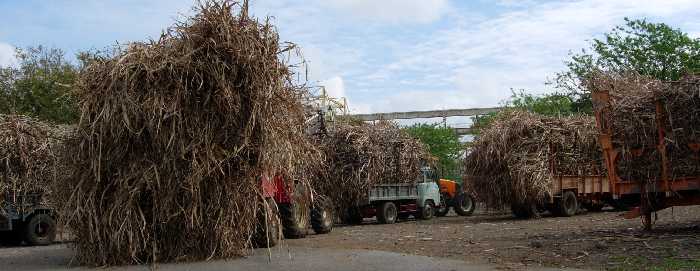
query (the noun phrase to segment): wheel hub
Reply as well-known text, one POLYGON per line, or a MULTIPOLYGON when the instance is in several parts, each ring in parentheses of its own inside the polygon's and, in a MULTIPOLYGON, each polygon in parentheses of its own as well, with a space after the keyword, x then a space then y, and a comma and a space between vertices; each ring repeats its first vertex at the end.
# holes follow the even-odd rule
POLYGON ((35 228, 35 234, 36 232, 37 236, 42 237, 42 238, 47 236, 48 235, 48 231, 49 225, 46 225, 48 224, 41 222, 43 223, 38 223, 35 228))

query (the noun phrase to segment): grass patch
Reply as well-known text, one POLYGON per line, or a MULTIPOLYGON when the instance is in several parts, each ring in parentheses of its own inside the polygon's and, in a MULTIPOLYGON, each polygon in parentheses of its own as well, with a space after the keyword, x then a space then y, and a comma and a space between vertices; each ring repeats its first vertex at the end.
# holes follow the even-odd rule
POLYGON ((645 258, 637 256, 628 257, 618 256, 611 259, 614 262, 618 263, 618 265, 608 269, 614 271, 643 270, 656 271, 679 270, 700 270, 700 260, 677 259, 669 257, 670 258, 665 258, 660 262, 653 262, 645 258))

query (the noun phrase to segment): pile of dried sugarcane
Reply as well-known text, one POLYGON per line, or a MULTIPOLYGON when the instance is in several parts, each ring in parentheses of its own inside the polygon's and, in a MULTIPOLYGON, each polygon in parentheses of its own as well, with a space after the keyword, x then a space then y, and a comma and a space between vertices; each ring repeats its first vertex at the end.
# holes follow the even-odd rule
POLYGON ((309 145, 304 136, 304 114, 300 98, 307 89, 297 86, 293 69, 283 61, 294 49, 292 44, 280 44, 276 29, 267 21, 261 22, 247 15, 247 4, 239 5, 231 1, 201 1, 195 9, 196 15, 174 25, 157 40, 132 43, 110 56, 97 57, 82 71, 77 84, 81 118, 72 146, 70 166, 71 175, 64 185, 63 218, 74 235, 78 261, 83 264, 100 266, 150 262, 184 261, 241 256, 249 248, 262 202, 259 179, 262 174, 280 174, 297 179, 309 145))
POLYGON ((597 73, 588 80, 588 86, 594 95, 609 93, 609 103, 599 102, 594 103, 596 111, 602 112, 603 119, 610 131, 614 147, 620 151, 619 158, 616 164, 618 175, 626 180, 654 182, 661 178, 661 154, 658 147, 661 141, 665 145, 670 167, 669 178, 700 176, 700 164, 697 157, 697 150, 693 151, 690 145, 700 143, 700 76, 687 76, 678 81, 665 82, 634 74, 611 74, 597 73), (664 132, 663 141, 659 140, 659 127, 664 132))
POLYGON ((519 110, 510 110, 499 113, 494 121, 489 127, 482 129, 466 156, 463 171, 466 189, 490 207, 499 209, 512 204, 522 204, 541 203, 547 194, 551 194, 552 175, 602 175, 604 170, 601 152, 598 146, 594 118, 586 116, 560 117, 547 117, 519 110))
MULTIPOLYGON (((61 147, 65 134, 61 131, 62 127, 42 122, 29 117, 17 115, 0 115, 0 196, 8 196, 5 200, 16 201, 24 199, 27 194, 40 195, 44 205, 47 201, 50 197, 54 183, 62 173, 60 159, 61 147)), ((23 207, 24 203, 17 206, 23 207)))
POLYGON ((336 124, 328 135, 320 139, 319 145, 325 156, 325 167, 314 181, 314 188, 320 193, 330 198, 341 215, 343 211, 360 204, 366 197, 371 186, 386 183, 415 183, 421 175, 420 169, 428 155, 426 148, 420 141, 411 137, 399 128, 397 124, 387 121, 381 121, 374 124, 336 124))

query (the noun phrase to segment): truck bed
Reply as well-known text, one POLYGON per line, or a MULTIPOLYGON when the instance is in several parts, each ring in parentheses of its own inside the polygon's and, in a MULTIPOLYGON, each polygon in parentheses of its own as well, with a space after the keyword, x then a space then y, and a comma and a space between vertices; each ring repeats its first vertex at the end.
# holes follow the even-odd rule
POLYGON ((418 193, 416 188, 416 184, 412 183, 397 183, 395 184, 386 184, 376 185, 372 187, 369 191, 369 195, 366 203, 368 204, 375 201, 387 201, 410 200, 414 200, 418 199, 418 193))

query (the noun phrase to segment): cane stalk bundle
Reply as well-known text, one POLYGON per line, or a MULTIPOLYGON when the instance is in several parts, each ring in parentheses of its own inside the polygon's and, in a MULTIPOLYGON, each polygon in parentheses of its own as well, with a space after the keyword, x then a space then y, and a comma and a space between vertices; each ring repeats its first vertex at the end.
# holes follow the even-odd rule
POLYGON ((600 175, 603 171, 602 155, 598 146, 594 118, 585 116, 559 117, 546 117, 520 110, 511 110, 500 113, 489 127, 481 130, 481 134, 477 137, 467 154, 463 168, 466 189, 490 207, 499 209, 510 204, 523 204, 540 203, 547 194, 551 195, 552 177, 556 175, 600 175))
POLYGON ((700 176, 700 163, 698 159, 698 150, 693 150, 692 145, 700 143, 700 76, 687 76, 678 81, 664 82, 631 73, 625 74, 613 74, 597 73, 588 80, 589 89, 595 94, 609 94, 609 103, 595 103, 596 111, 601 112, 606 129, 609 128, 614 147, 620 151, 617 163, 617 172, 623 179, 644 182, 655 182, 661 178, 661 154, 658 147, 660 143, 665 147, 670 167, 670 178, 693 176, 700 176), (664 134, 660 142, 660 129, 664 134))
POLYGON ((303 109, 300 99, 306 90, 296 85, 294 70, 283 60, 294 49, 292 44, 280 44, 276 30, 268 21, 261 22, 248 16, 246 6, 229 1, 202 1, 195 9, 196 14, 168 29, 158 40, 132 43, 110 56, 97 57, 81 73, 77 86, 81 117, 73 144, 70 178, 65 183, 63 216, 75 238, 78 262, 89 265, 112 265, 151 262, 184 261, 241 256, 250 245, 262 201, 259 179, 262 174, 280 174, 294 178, 308 145, 304 138, 303 109))
POLYGON ((357 125, 343 124, 336 124, 332 132, 320 140, 320 148, 324 151, 326 162, 326 168, 314 183, 314 187, 322 194, 328 196, 339 210, 344 210, 359 205, 366 197, 369 190, 373 185, 392 183, 415 183, 421 175, 420 168, 428 155, 425 146, 418 140, 411 137, 403 131, 394 123, 386 121, 381 121, 375 124, 361 124, 357 125))
MULTIPOLYGON (((61 174, 59 160, 62 143, 64 139, 63 127, 47 124, 29 117, 17 115, 0 115, 0 197, 14 204, 21 209, 33 202, 23 202, 29 199, 28 194, 39 196, 43 204, 49 204, 48 200, 52 191, 51 187, 61 174)), ((30 198, 37 199, 35 196, 30 198)))

